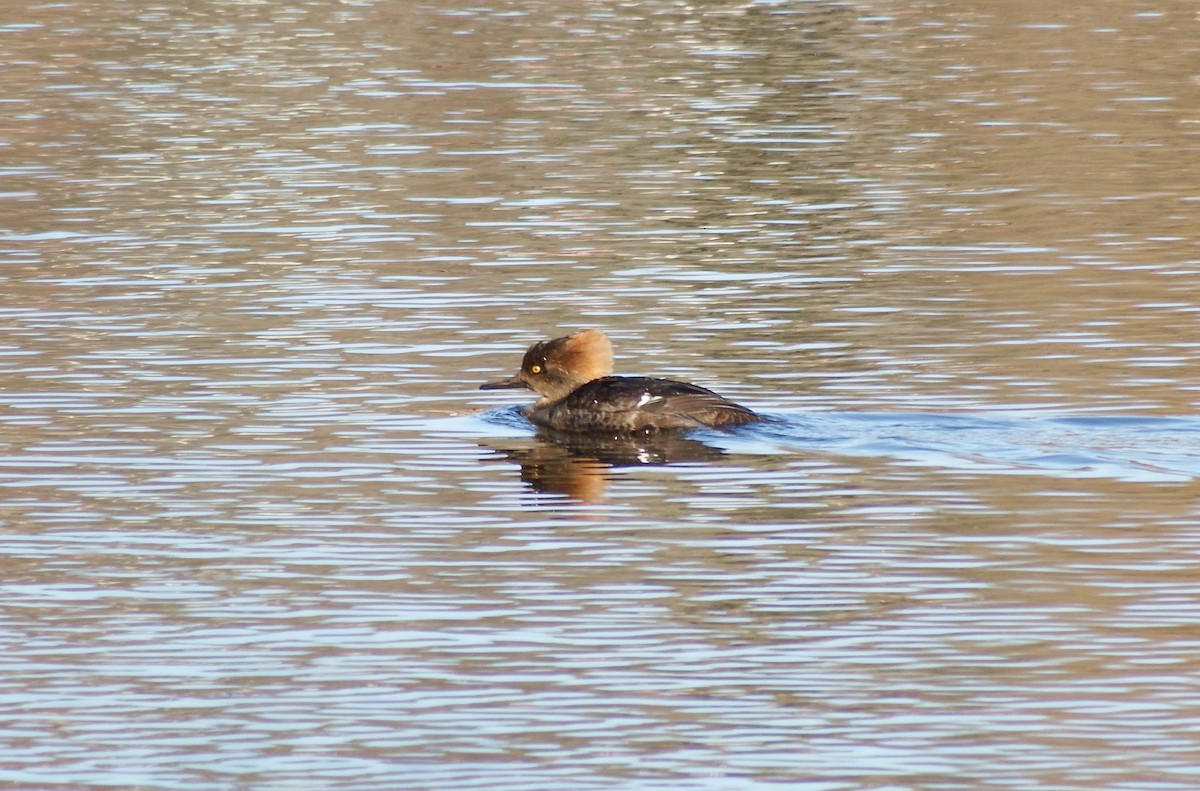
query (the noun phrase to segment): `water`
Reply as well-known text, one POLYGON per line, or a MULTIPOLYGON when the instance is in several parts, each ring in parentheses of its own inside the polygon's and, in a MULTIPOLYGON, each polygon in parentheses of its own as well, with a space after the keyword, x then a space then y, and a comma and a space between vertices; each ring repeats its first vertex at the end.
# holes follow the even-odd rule
POLYGON ((1197 777, 1200 418, 1196 418, 1198 137, 1195 21, 1184 7, 1105 3, 492 3, 103 3, 86 0, 0 9, 0 283, 0 645, 0 784, 23 788, 517 789, 1195 788, 1197 777), (476 390, 515 369, 526 344, 588 325, 613 337, 620 372, 689 378, 767 414, 770 423, 664 441, 553 443, 536 436, 515 410, 529 395, 476 390))

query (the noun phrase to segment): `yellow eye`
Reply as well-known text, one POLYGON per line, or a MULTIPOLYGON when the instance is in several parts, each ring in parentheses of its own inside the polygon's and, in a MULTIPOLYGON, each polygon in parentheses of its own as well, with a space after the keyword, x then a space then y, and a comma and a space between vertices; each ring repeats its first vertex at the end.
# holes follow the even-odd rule
POLYGON ((530 371, 534 374, 540 374, 542 371, 542 366, 536 364, 531 366, 530 371))

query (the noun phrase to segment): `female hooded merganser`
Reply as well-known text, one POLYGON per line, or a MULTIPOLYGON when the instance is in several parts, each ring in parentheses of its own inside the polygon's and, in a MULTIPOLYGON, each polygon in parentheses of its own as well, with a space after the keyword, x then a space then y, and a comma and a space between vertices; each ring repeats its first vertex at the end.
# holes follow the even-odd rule
POLYGON ((586 329, 569 336, 536 343, 526 352, 520 371, 509 379, 483 384, 479 389, 527 388, 537 392, 542 398, 522 412, 530 421, 544 428, 568 432, 651 433, 667 430, 736 425, 763 420, 756 413, 711 391, 693 384, 666 379, 611 376, 613 361, 612 347, 607 337, 598 329, 586 329))

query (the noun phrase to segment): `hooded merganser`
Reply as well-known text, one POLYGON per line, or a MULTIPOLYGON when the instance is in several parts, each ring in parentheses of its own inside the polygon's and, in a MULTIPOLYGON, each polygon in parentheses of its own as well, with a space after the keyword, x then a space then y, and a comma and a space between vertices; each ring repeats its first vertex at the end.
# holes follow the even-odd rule
POLYGON ((613 355, 609 339, 598 329, 586 329, 572 335, 536 343, 526 352, 519 372, 509 379, 483 384, 479 389, 528 388, 542 396, 536 403, 524 409, 523 414, 536 425, 557 431, 576 432, 649 433, 667 430, 736 425, 763 420, 756 413, 702 387, 689 383, 665 379, 611 376, 613 355))

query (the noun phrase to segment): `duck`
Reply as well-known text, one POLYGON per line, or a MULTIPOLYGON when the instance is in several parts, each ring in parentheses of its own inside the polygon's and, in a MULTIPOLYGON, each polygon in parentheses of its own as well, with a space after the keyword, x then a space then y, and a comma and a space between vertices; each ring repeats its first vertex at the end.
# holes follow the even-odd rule
POLYGON ((673 379, 613 375, 613 348, 608 338, 600 329, 588 328, 566 336, 534 343, 526 352, 518 372, 509 378, 480 385, 481 390, 525 388, 537 393, 539 400, 521 411, 528 420, 541 428, 570 433, 649 434, 706 427, 729 427, 763 421, 762 417, 753 411, 701 386, 673 379))

